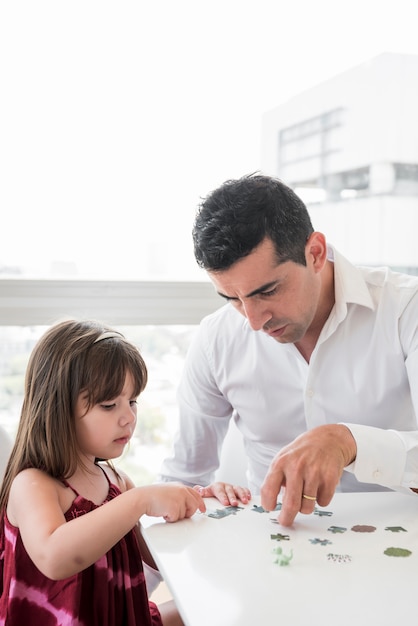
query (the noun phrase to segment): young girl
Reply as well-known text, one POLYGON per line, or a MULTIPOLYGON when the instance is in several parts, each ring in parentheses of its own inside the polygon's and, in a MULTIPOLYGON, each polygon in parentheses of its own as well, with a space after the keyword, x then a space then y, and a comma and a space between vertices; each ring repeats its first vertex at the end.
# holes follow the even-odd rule
POLYGON ((26 377, 24 399, 19 426, 0 492, 0 625, 19 626, 25 624, 48 626, 105 626, 172 625, 183 624, 172 602, 157 606, 148 599, 140 549, 143 544, 138 520, 142 515, 161 516, 171 523, 205 510, 204 502, 197 491, 181 485, 169 484, 135 487, 128 477, 115 469, 109 460, 120 456, 134 433, 137 412, 136 399, 147 382, 147 370, 139 351, 120 334, 95 322, 72 320, 53 325, 36 345, 29 362, 26 377))

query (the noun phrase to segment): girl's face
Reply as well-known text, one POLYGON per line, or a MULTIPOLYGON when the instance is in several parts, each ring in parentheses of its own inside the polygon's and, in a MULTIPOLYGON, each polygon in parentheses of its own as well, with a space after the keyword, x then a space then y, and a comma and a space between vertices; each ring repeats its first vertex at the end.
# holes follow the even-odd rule
POLYGON ((135 431, 137 415, 137 407, 136 398, 132 396, 134 387, 131 374, 127 373, 124 386, 120 395, 115 398, 110 398, 106 401, 95 405, 87 410, 87 399, 86 394, 80 394, 76 406, 76 434, 80 451, 83 456, 88 456, 93 462, 96 458, 109 459, 119 457, 135 431))

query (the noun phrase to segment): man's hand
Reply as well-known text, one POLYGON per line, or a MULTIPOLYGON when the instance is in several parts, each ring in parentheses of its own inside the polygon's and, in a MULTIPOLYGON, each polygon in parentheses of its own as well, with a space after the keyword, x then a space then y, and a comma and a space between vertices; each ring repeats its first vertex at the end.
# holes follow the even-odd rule
POLYGON ((349 429, 345 425, 334 424, 317 427, 301 435, 279 452, 273 460, 261 488, 261 505, 267 510, 274 510, 281 487, 285 488, 281 511, 278 518, 279 523, 285 526, 290 526, 298 512, 309 514, 313 512, 316 501, 321 506, 327 506, 332 498, 344 468, 356 458, 356 443, 349 429))

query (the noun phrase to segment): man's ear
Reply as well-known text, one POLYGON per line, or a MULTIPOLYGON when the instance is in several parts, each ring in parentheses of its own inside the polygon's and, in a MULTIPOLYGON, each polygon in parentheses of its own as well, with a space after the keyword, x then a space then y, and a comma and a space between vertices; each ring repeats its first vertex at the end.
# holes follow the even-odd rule
POLYGON ((307 264, 312 266, 316 272, 320 272, 326 263, 327 259, 327 247, 325 235, 319 232, 315 231, 309 237, 306 244, 305 252, 307 264))

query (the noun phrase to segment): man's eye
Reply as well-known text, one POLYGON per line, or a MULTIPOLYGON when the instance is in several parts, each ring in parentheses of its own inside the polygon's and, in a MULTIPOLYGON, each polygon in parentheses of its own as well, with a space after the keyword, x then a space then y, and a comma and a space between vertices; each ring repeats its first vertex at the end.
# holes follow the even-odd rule
POLYGON ((260 295, 262 295, 264 297, 269 297, 275 295, 277 292, 277 287, 276 287, 271 290, 263 292, 262 291, 260 295))

